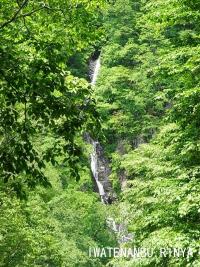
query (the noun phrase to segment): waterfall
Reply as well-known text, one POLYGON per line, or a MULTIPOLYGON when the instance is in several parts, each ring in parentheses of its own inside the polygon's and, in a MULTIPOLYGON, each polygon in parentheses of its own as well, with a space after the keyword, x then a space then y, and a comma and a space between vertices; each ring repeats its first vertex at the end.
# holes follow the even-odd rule
MULTIPOLYGON (((101 199, 102 202, 105 203, 105 196, 106 196, 103 184, 99 181, 98 168, 98 161, 97 148, 98 142, 94 141, 92 141, 93 147, 93 152, 91 155, 91 169, 93 176, 95 179, 101 199)), ((96 83, 99 72, 101 66, 100 59, 100 55, 97 59, 93 60, 91 60, 90 64, 91 80, 91 84, 94 86, 96 83)))
POLYGON ((97 79, 101 65, 100 56, 96 59, 97 60, 91 61, 90 66, 92 74, 91 75, 91 84, 94 85, 96 84, 97 79))
MULTIPOLYGON (((102 203, 106 204, 110 204, 116 199, 114 196, 113 192, 112 187, 109 180, 108 162, 106 162, 106 159, 103 153, 103 151, 99 142, 97 141, 92 140, 92 138, 88 136, 87 140, 91 143, 93 147, 93 151, 90 156, 91 158, 91 170, 96 183, 101 200, 102 203)), ((111 218, 113 217, 108 217, 106 221, 109 228, 113 231, 114 231, 117 236, 117 237, 119 244, 121 243, 125 243, 130 241, 134 238, 133 237, 130 233, 128 233, 125 223, 116 223, 115 219, 111 218)), ((95 58, 91 59, 90 64, 90 71, 91 85, 95 86, 100 69, 101 65, 100 57, 99 53, 97 58, 95 54, 95 58)))
POLYGON ((105 192, 104 188, 102 184, 98 179, 98 163, 97 148, 98 142, 93 142, 93 153, 91 155, 91 169, 93 176, 95 179, 101 199, 102 202, 105 203, 105 192))

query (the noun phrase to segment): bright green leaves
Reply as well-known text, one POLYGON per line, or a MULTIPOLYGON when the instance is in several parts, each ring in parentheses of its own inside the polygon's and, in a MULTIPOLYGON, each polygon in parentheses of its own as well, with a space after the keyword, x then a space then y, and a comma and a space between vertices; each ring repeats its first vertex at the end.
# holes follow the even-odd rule
POLYGON ((81 266, 86 267, 90 266, 94 267, 99 266, 103 266, 101 259, 89 257, 88 252, 89 247, 110 246, 115 246, 115 239, 105 224, 106 216, 104 206, 99 203, 94 195, 89 194, 71 189, 64 192, 61 190, 56 192, 57 196, 52 197, 52 192, 42 188, 40 193, 46 194, 49 200, 45 202, 39 194, 30 194, 28 202, 22 202, 15 198, 10 199, 1 193, 0 228, 0 265, 9 267, 16 266, 28 267, 29 266, 42 266, 50 264, 56 266, 81 266))
MULTIPOLYGON (((149 248, 155 250, 154 256, 150 258, 150 263, 148 258, 138 258, 135 265, 135 259, 131 261, 134 266, 150 266, 156 262, 158 266, 166 264, 165 266, 175 266, 186 265, 187 259, 184 257, 175 258, 170 256, 166 258, 161 257, 155 253, 165 247, 191 248, 194 253, 190 260, 189 266, 200 260, 195 253, 199 248, 199 225, 196 223, 199 219, 199 166, 191 167, 196 162, 188 160, 189 154, 183 155, 181 150, 177 152, 177 147, 180 146, 181 134, 180 130, 176 125, 172 124, 164 127, 151 144, 142 145, 136 150, 131 152, 124 156, 121 162, 121 166, 129 179, 127 183, 127 188, 122 195, 124 204, 129 210, 129 230, 135 234, 135 240, 132 245, 149 248), (186 159, 187 163, 183 161, 186 159)), ((182 143, 186 146, 186 141, 182 139, 182 143)))
POLYGON ((68 161, 72 175, 78 177, 78 169, 77 165, 82 154, 75 139, 87 130, 93 134, 99 131, 99 123, 94 101, 91 96, 91 89, 86 80, 75 77, 70 73, 69 59, 79 51, 82 53, 88 49, 102 33, 101 24, 98 25, 104 1, 99 2, 95 1, 45 1, 39 2, 23 0, 25 1, 3 1, 0 18, 0 58, 2 62, 0 72, 0 89, 1 113, 0 138, 2 143, 1 154, 0 172, 4 182, 12 181, 9 185, 17 183, 17 187, 35 186, 38 182, 44 185, 48 185, 47 178, 43 175, 46 161, 56 165, 56 157, 64 155, 64 160, 68 161), (46 151, 42 151, 35 146, 35 140, 40 134, 53 135, 58 142, 46 151))
POLYGON ((86 132, 96 139, 100 132, 100 124, 95 102, 91 95, 93 89, 85 79, 88 68, 88 60, 94 46, 102 35, 102 9, 106 6, 106 1, 86 0, 53 0, 35 1, 29 0, 11 1, 7 0, 0 3, 0 59, 1 63, 0 72, 0 192, 1 199, 0 220, 0 266, 7 266, 82 266, 103 266, 103 260, 88 258, 88 247, 113 246, 117 243, 106 223, 106 214, 104 208, 93 193, 90 170, 88 164, 88 151, 86 151, 82 135, 86 132), (22 198, 30 197, 25 201, 20 201, 16 196, 22 198))
POLYGON ((189 90, 177 95, 176 99, 177 99, 175 106, 173 107, 172 114, 172 115, 175 121, 176 119, 180 125, 185 128, 185 127, 190 126, 190 127, 199 128, 200 110, 200 89, 196 88, 197 89, 193 89, 189 90))
POLYGON ((135 239, 130 246, 143 247, 157 250, 163 247, 192 247, 194 254, 190 259, 168 257, 164 258, 154 255, 150 258, 138 258, 128 261, 116 259, 112 264, 116 266, 199 266, 199 247, 199 193, 200 136, 199 127, 200 116, 199 73, 199 46, 200 26, 199 5, 198 1, 177 0, 123 1, 118 0, 110 9, 105 20, 105 26, 108 31, 108 41, 102 52, 102 66, 96 89, 96 97, 99 111, 103 119, 103 128, 108 141, 106 147, 109 152, 115 152, 111 154, 112 162, 112 176, 116 184, 127 179, 127 189, 121 193, 122 203, 119 205, 124 212, 124 207, 130 209, 124 219, 129 221, 129 231, 134 233, 135 239))

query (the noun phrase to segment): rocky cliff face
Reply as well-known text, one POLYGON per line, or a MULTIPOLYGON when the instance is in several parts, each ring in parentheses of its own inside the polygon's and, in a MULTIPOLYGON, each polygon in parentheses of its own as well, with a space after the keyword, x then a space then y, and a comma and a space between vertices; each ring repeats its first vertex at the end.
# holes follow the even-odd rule
POLYGON ((90 156, 91 167, 92 175, 94 179, 96 191, 98 192, 100 196, 102 201, 106 204, 111 204, 115 199, 116 201, 116 195, 113 190, 111 180, 110 182, 109 175, 111 174, 111 170, 109 166, 109 161, 105 156, 103 148, 99 142, 98 141, 94 141, 87 133, 85 136, 85 140, 93 146, 93 150, 90 156))
POLYGON ((110 204, 114 201, 116 197, 113 191, 112 186, 112 185, 109 179, 109 175, 111 174, 111 171, 109 167, 109 162, 106 158, 102 147, 99 142, 95 142, 94 152, 97 160, 97 164, 98 180, 102 185, 104 189, 105 194, 104 197, 104 202, 108 204, 110 204))

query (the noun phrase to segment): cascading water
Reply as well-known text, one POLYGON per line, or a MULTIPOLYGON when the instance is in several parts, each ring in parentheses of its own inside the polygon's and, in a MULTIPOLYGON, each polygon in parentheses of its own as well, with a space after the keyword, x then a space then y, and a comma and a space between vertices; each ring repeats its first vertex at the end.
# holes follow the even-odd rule
MULTIPOLYGON (((91 155, 91 169, 92 173, 97 185, 100 197, 102 202, 105 203, 106 197, 106 192, 105 192, 103 184, 99 181, 99 169, 97 147, 99 144, 99 142, 95 141, 92 140, 93 150, 92 154, 91 155)), ((100 70, 101 65, 100 58, 100 54, 98 57, 90 61, 90 70, 91 84, 94 86, 96 83, 98 75, 100 70)))
POLYGON ((101 66, 100 57, 100 55, 97 59, 92 62, 92 65, 94 65, 93 71, 91 82, 92 85, 95 85, 96 83, 100 68, 101 66))
POLYGON ((97 148, 97 144, 99 143, 94 141, 93 144, 93 153, 91 155, 91 169, 93 176, 95 179, 101 199, 102 202, 105 203, 105 192, 104 188, 102 184, 98 179, 98 163, 97 148))
MULTIPOLYGON (((97 186, 99 194, 101 198, 101 201, 106 204, 111 203, 112 201, 109 195, 108 191, 111 191, 112 189, 109 182, 108 177, 108 167, 105 159, 102 152, 102 149, 99 142, 95 141, 90 138, 90 142, 93 146, 93 151, 91 155, 91 170, 97 186)), ((94 58, 90 60, 90 71, 91 85, 95 86, 100 69, 101 66, 100 55, 98 52, 94 54, 94 58)))
MULTIPOLYGON (((109 172, 108 163, 106 160, 102 151, 102 147, 101 147, 99 142, 92 140, 89 136, 88 140, 93 146, 93 151, 91 154, 91 170, 97 186, 99 194, 101 198, 102 203, 107 204, 111 204, 114 199, 115 199, 111 185, 109 181, 109 172)), ((118 242, 121 243, 128 242, 132 240, 132 235, 128 233, 126 225, 123 223, 116 223, 114 219, 112 217, 108 217, 107 220, 107 224, 116 234, 118 238, 118 242)), ((90 71, 91 85, 95 86, 100 69, 101 65, 100 56, 98 53, 98 58, 95 54, 95 58, 93 58, 90 62, 90 71)))

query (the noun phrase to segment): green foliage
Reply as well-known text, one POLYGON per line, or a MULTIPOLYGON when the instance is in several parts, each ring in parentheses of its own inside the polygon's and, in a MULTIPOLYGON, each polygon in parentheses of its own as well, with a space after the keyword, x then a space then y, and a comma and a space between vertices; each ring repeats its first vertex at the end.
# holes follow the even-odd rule
POLYGON ((16 198, 11 199, 5 196, 1 195, 1 210, 0 223, 1 227, 0 234, 1 239, 0 252, 0 266, 70 266, 103 266, 103 262, 98 259, 89 258, 89 247, 95 247, 108 245, 113 246, 115 241, 107 227, 105 221, 105 214, 104 207, 99 203, 94 195, 89 194, 72 190, 68 190, 59 196, 55 196, 51 201, 45 203, 39 195, 30 197, 28 203, 21 203, 16 198))
POLYGON ((107 6, 105 1, 77 1, 55 0, 38 2, 29 0, 19 1, 2 0, 0 4, 0 57, 1 61, 0 78, 0 173, 1 177, 0 188, 1 201, 0 220, 0 266, 106 266, 175 266, 199 266, 199 233, 200 189, 199 185, 200 167, 199 120, 200 122, 199 59, 200 18, 198 1, 180 0, 121 0, 113 1, 113 5, 107 6), (104 143, 106 151, 112 161, 112 173, 111 178, 120 200, 115 206, 115 216, 119 216, 118 221, 126 221, 129 232, 133 232, 135 239, 128 245, 153 249, 157 252, 151 258, 121 259, 97 259, 88 257, 88 247, 107 247, 116 245, 116 241, 106 224, 107 213, 104 206, 99 203, 93 191, 89 167, 87 162, 90 148, 83 144, 82 134, 87 131, 91 136, 100 133, 99 113, 101 118, 102 126, 105 137, 104 143), (95 47, 99 48, 101 40, 105 44, 102 49, 101 58, 102 66, 94 93, 86 80, 87 62, 95 47), (192 257, 159 257, 158 252, 160 248, 191 248, 194 252, 192 257), (120 193, 120 183, 118 179, 127 179, 126 190, 120 193), (34 191, 27 190, 39 184, 53 187, 46 189, 39 187, 34 191), (25 199, 25 191, 30 199, 21 201, 12 192, 25 199))
POLYGON ((106 1, 75 1, 57 0, 41 1, 23 0, 17 1, 3 0, 0 4, 0 58, 1 62, 0 73, 0 179, 0 266, 28 266, 54 266, 73 267, 104 266, 108 260, 89 258, 89 247, 113 246, 117 243, 112 233, 107 227, 105 209, 93 191, 90 171, 88 167, 88 160, 90 149, 83 143, 83 134, 87 131, 92 136, 99 132, 99 120, 94 101, 91 87, 86 79, 87 69, 86 65, 89 57, 103 33, 102 24, 102 11, 106 5, 106 1))
POLYGON ((95 93, 98 109, 102 117, 104 133, 107 138, 107 151, 111 153, 114 184, 118 189, 118 180, 122 177, 127 179, 127 188, 121 195, 121 201, 118 208, 128 208, 128 215, 124 218, 125 222, 128 216, 129 229, 136 237, 130 246, 151 248, 158 252, 160 248, 192 248, 194 257, 160 257, 156 254, 149 258, 123 259, 115 259, 111 261, 112 266, 199 266, 199 189, 199 157, 199 123, 200 119, 199 106, 199 44, 200 28, 199 5, 198 1, 157 0, 143 1, 124 1, 118 0, 110 9, 106 15, 105 24, 108 31, 108 41, 102 52, 102 68, 95 93))
POLYGON ((193 252, 193 257, 169 257, 160 257, 156 254, 150 259, 138 259, 137 263, 132 262, 133 266, 195 266, 199 260, 199 225, 196 223, 199 219, 199 174, 199 167, 186 167, 184 161, 184 155, 177 156, 176 152, 177 146, 177 138, 180 134, 180 129, 173 124, 165 127, 157 137, 153 140, 152 144, 146 144, 141 146, 136 150, 124 156, 121 167, 125 169, 129 178, 128 187, 123 193, 123 200, 129 208, 129 230, 135 233, 135 240, 133 245, 150 248, 157 252, 162 248, 191 248, 193 252))
POLYGON ((1 1, 0 6, 1 10, 0 15, 0 59, 2 63, 0 71, 0 102, 1 106, 0 117, 1 122, 0 129, 0 169, 1 181, 7 184, 7 188, 13 188, 20 197, 24 197, 24 186, 33 187, 38 184, 49 185, 48 179, 44 174, 45 162, 55 163, 55 158, 58 154, 62 154, 68 163, 73 175, 78 179, 77 165, 80 149, 75 139, 76 135, 80 135, 86 130, 94 134, 94 129, 98 129, 98 120, 94 102, 91 96, 91 89, 86 80, 75 77, 70 73, 70 67, 74 71, 69 59, 89 49, 95 44, 95 40, 102 35, 102 31, 99 18, 106 1, 55 1, 25 1, 1 1), (53 134, 56 141, 49 149, 41 154, 36 148, 33 141, 38 134, 53 134))
MULTIPOLYGON (((108 40, 107 45, 103 47, 102 56, 102 62, 103 66, 100 75, 95 93, 98 109, 102 116, 103 126, 107 138, 109 143, 114 141, 116 149, 119 140, 123 139, 132 146, 137 146, 138 135, 144 142, 150 139, 154 130, 160 123, 159 118, 165 113, 164 108, 167 102, 166 95, 162 93, 162 86, 159 81, 154 81, 155 77, 150 82, 149 77, 152 76, 151 70, 155 65, 157 68, 157 60, 153 56, 153 51, 140 40, 140 26, 137 21, 141 18, 140 1, 130 1, 117 1, 108 13, 105 19, 105 28, 108 29, 108 40)), ((112 147, 109 152, 114 152, 112 147)))

